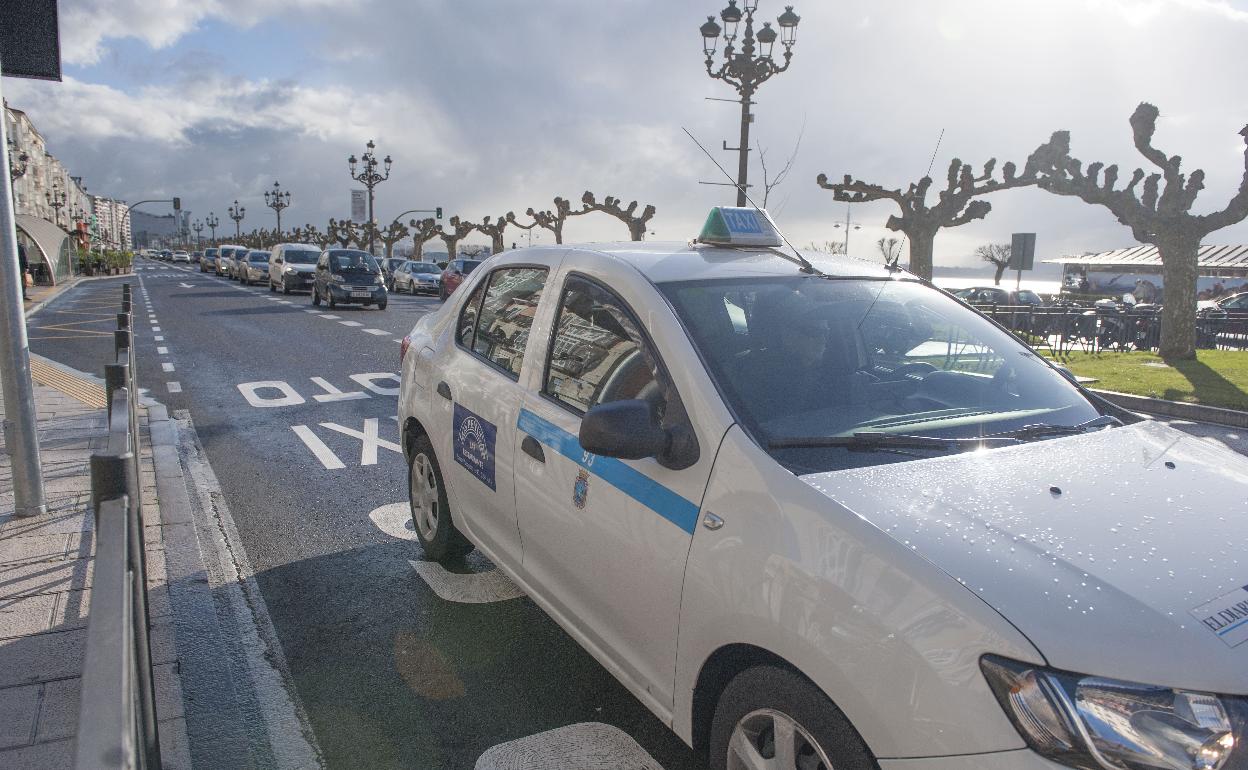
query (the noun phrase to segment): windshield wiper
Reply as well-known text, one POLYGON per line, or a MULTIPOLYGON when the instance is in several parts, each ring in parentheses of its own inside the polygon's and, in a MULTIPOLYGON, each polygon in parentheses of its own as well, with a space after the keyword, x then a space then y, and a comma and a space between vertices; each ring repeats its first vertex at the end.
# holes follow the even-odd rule
POLYGON ((964 451, 982 447, 1012 445, 1019 441, 1011 436, 961 438, 948 438, 917 435, 874 432, 857 432, 850 436, 822 436, 781 438, 770 440, 768 444, 770 449, 840 447, 855 451, 866 451, 896 449, 929 449, 935 451, 946 451, 953 450, 964 451))
POLYGON ((1122 421, 1111 415, 1103 415, 1076 425, 1035 424, 1025 426, 1019 429, 998 434, 992 434, 992 437, 1003 437, 1027 440, 1053 436, 1074 435, 1084 433, 1092 429, 1111 426, 1122 426, 1122 421))

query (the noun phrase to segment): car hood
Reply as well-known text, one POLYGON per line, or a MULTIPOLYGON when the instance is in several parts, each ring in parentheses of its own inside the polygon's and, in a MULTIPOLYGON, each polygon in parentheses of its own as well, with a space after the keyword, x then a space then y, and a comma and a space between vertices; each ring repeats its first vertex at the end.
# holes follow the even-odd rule
POLYGON ((804 481, 885 532, 980 597, 1031 639, 1052 666, 1081 673, 1229 694, 1248 694, 1248 625, 1226 632, 1235 622, 1217 620, 1219 610, 1230 607, 1228 618, 1248 618, 1248 579, 1248 460, 1212 440, 1195 438, 1153 421, 1082 435, 944 457, 803 476, 804 481))
POLYGON ((304 273, 311 273, 315 271, 316 264, 304 264, 286 263, 285 266, 291 269, 295 272, 304 273))

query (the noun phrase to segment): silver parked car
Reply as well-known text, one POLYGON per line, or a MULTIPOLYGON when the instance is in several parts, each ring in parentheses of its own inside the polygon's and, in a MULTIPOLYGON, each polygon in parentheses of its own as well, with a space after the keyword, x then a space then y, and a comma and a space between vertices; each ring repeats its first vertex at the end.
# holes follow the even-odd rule
POLYGON ((236 259, 237 265, 236 271, 239 279, 245 286, 253 283, 268 282, 270 252, 261 250, 252 250, 236 259))
POLYGON ((422 292, 433 294, 439 294, 441 282, 441 269, 434 263, 409 260, 396 268, 391 279, 393 292, 407 292, 413 295, 422 292))

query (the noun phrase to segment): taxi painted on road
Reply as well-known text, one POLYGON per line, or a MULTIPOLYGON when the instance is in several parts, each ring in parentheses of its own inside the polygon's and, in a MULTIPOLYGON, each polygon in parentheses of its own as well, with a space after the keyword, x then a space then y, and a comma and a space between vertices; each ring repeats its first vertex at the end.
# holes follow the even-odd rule
POLYGON ((404 341, 399 412, 413 521, 426 558, 450 561, 478 548, 664 722, 717 768, 1245 768, 1248 713, 1248 461, 1223 447, 1126 414, 1081 388, 990 319, 907 273, 851 258, 798 252, 784 245, 763 211, 717 208, 698 241, 542 247, 508 251, 484 261, 440 309, 423 317, 404 341))

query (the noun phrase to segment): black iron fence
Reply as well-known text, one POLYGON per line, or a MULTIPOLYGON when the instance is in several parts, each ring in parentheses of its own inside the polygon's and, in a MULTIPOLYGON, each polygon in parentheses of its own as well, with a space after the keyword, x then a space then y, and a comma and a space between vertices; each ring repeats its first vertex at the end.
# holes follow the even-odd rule
MULTIPOLYGON (((1097 352, 1108 351, 1153 350, 1159 348, 1162 321, 1160 309, 1113 308, 1072 306, 1054 307, 975 305, 977 309, 1025 339, 1034 347, 1048 348, 1058 355, 1073 351, 1097 352)), ((1237 350, 1248 349, 1248 319, 1211 316, 1197 316, 1197 348, 1237 350)))
POLYGON ((155 770, 161 767, 150 648, 144 537, 142 517, 136 367, 133 336, 131 286, 125 283, 115 338, 115 363, 104 367, 108 407, 108 448, 91 456, 91 478, 96 554, 82 683, 75 763, 77 770, 148 768, 155 770))

